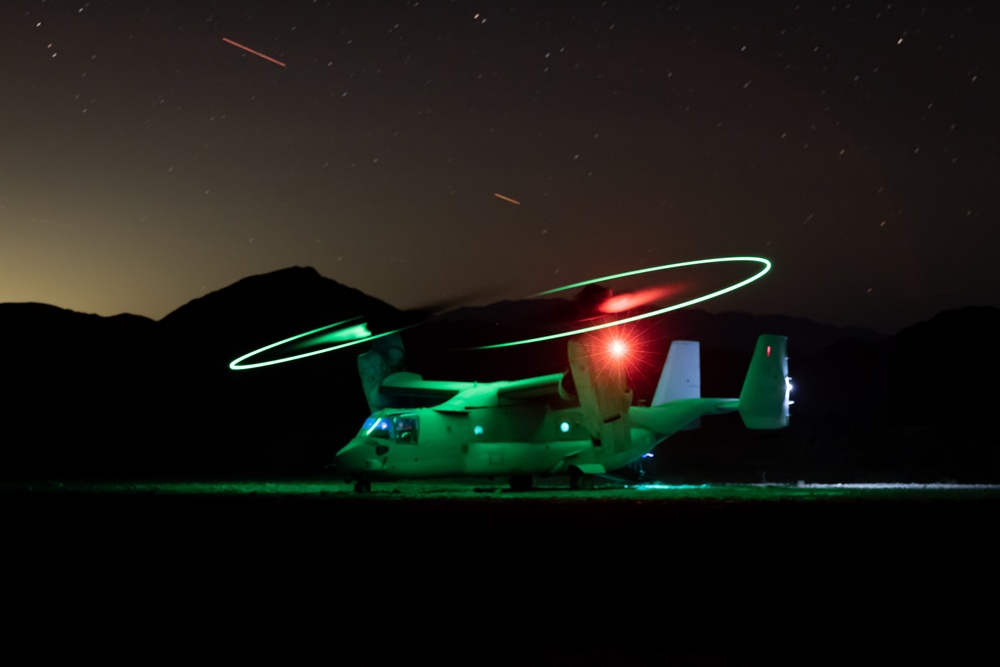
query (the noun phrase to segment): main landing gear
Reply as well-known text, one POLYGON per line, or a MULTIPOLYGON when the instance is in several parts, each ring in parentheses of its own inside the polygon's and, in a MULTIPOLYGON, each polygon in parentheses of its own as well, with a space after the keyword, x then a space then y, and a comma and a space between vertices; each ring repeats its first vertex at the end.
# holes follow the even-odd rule
POLYGON ((573 490, 594 490, 594 475, 584 473, 575 468, 570 471, 570 488, 573 490))
POLYGON ((354 489, 356 493, 367 493, 371 492, 371 483, 366 480, 359 480, 354 484, 354 489))
POLYGON ((527 491, 531 489, 533 485, 533 477, 530 475, 511 475, 509 481, 511 490, 516 491, 527 491))

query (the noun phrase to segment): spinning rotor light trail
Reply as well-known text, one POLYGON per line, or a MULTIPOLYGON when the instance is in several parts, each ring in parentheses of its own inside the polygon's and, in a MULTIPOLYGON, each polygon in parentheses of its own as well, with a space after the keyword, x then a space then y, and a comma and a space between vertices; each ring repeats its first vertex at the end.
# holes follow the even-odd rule
MULTIPOLYGON (((228 366, 233 370, 243 370, 275 365, 338 350, 400 332, 402 328, 374 334, 369 331, 366 323, 358 316, 299 334, 255 350, 232 361, 228 366), (254 357, 282 348, 279 353, 293 352, 287 356, 254 363, 245 363, 254 357)), ((641 269, 602 277, 572 284, 539 293, 533 296, 549 295, 605 281, 686 267, 719 263, 748 262, 762 265, 761 270, 748 278, 724 288, 705 295, 647 313, 568 331, 532 338, 471 348, 477 350, 501 348, 540 342, 592 332, 638 321, 700 303, 733 291, 759 279, 771 269, 771 261, 757 257, 726 257, 691 261, 641 269)), ((613 355, 622 356, 628 351, 621 341, 612 348, 613 355)))
POLYGON ((679 268, 716 263, 748 262, 761 264, 763 267, 759 272, 744 280, 714 292, 677 304, 646 313, 613 321, 549 335, 509 342, 477 347, 472 349, 493 349, 533 343, 556 339, 618 326, 663 314, 712 299, 740 288, 760 278, 770 270, 772 262, 763 258, 746 256, 697 260, 648 268, 606 276, 572 284, 539 293, 533 296, 544 296, 605 281, 679 268))
POLYGON ((236 359, 229 364, 230 370, 243 370, 275 365, 338 350, 367 341, 390 335, 402 329, 398 329, 374 335, 369 331, 365 322, 359 322, 360 318, 355 317, 290 337, 253 351, 236 359), (330 346, 276 359, 254 363, 243 363, 253 357, 282 346, 287 346, 292 350, 305 348, 330 342, 330 346), (315 340, 303 340, 315 335, 315 340), (322 332, 328 332, 318 336, 322 332))

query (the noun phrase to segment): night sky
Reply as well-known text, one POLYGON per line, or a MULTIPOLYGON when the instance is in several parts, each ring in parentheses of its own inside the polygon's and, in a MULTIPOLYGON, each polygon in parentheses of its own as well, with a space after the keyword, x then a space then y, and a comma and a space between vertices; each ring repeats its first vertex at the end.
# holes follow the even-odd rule
POLYGON ((404 308, 449 298, 483 302, 516 297, 611 273, 706 257, 759 254, 775 262, 765 279, 713 302, 710 309, 784 314, 893 332, 947 308, 1000 304, 1000 167, 997 122, 1000 117, 1000 2, 564 2, 212 1, 199 0, 84 2, 5 0, 0 5, 0 302, 34 301, 105 315, 129 312, 159 319, 188 301, 245 277, 295 265, 314 267, 323 275, 404 308), (282 63, 266 60, 224 40, 234 41, 282 63))

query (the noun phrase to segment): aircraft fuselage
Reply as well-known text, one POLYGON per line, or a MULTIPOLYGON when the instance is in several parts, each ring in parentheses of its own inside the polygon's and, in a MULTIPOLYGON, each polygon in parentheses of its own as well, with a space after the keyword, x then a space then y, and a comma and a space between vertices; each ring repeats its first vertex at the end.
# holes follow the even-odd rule
POLYGON ((583 422, 579 406, 555 408, 547 404, 529 404, 458 411, 444 411, 433 408, 403 409, 384 409, 371 415, 359 433, 336 456, 337 469, 356 479, 381 480, 458 476, 527 475, 547 475, 567 472, 573 465, 584 471, 595 464, 609 470, 622 467, 649 451, 663 438, 646 429, 632 428, 632 445, 628 450, 612 453, 591 438, 583 422))

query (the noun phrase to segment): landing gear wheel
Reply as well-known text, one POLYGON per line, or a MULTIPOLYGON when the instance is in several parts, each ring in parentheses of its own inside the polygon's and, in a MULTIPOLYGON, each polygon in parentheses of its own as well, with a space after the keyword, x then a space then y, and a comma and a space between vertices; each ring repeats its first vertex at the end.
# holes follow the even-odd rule
POLYGON ((526 491, 531 489, 533 485, 533 479, 531 475, 510 475, 510 488, 514 491, 526 491))
POLYGON ((356 482, 354 487, 355 493, 369 493, 371 490, 371 485, 369 481, 362 480, 356 482))
POLYGON ((594 476, 590 474, 586 474, 577 470, 571 471, 570 480, 570 488, 573 490, 594 490, 594 476))

